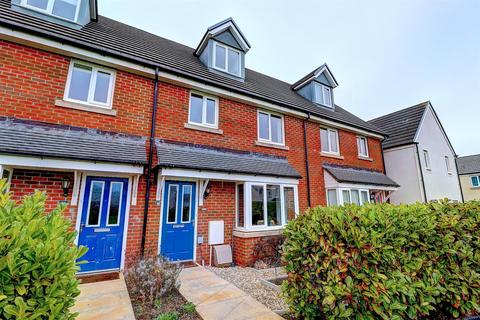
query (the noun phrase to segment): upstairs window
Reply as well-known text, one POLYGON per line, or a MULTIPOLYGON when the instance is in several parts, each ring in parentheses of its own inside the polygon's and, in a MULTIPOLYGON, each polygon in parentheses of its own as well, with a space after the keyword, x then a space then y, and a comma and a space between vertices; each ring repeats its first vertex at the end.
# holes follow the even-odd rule
POLYGON ((283 117, 279 115, 274 114, 264 111, 258 111, 258 140, 264 142, 282 145, 284 144, 284 132, 283 117))
POLYGON ((472 175, 471 180, 472 187, 480 187, 480 176, 473 176, 472 175))
POLYGON ((76 21, 77 19, 81 0, 21 0, 21 5, 27 8, 54 16, 64 19, 72 21, 76 21))
POLYGON ((423 150, 424 159, 425 167, 427 170, 431 170, 431 166, 430 161, 428 150, 423 150))
POLYGON ((70 67, 65 93, 64 99, 69 101, 97 106, 111 109, 114 84, 115 73, 114 71, 102 68, 86 63, 73 61, 70 67))
POLYGON ((240 76, 240 66, 241 62, 240 51, 231 48, 218 43, 214 41, 214 45, 213 64, 214 68, 228 73, 236 76, 240 76))
POLYGON ((368 145, 367 138, 362 136, 358 136, 357 139, 358 155, 361 157, 368 158, 369 155, 368 150, 368 145))
POLYGON ((320 130, 321 148, 321 152, 324 153, 334 154, 338 155, 339 153, 338 131, 334 129, 325 128, 321 128, 320 130))
POLYGON ((218 99, 216 98, 197 93, 192 92, 190 96, 189 119, 189 123, 197 125, 200 125, 214 128, 218 128, 218 99))
POLYGON ((331 108, 333 107, 332 102, 332 97, 331 88, 327 86, 323 85, 319 83, 315 83, 315 102, 324 106, 331 108))

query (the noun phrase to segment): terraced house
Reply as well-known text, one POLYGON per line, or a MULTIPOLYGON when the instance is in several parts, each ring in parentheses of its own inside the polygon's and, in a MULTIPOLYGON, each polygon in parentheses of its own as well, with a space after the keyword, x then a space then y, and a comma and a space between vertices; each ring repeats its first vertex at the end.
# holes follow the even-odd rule
POLYGON ((0 173, 11 182, 10 189, 16 199, 37 189, 47 191, 49 209, 61 202, 68 203, 66 214, 78 232, 78 244, 90 248, 81 272, 117 271, 141 252, 164 255, 173 260, 210 263, 211 245, 225 243, 232 248, 234 263, 246 266, 254 261, 253 247, 260 237, 278 236, 288 221, 310 206, 385 201, 398 185, 384 174, 381 143, 385 136, 381 130, 334 104, 335 89, 338 83, 327 65, 322 65, 292 85, 246 68, 251 44, 231 18, 207 28, 195 49, 98 15, 96 0, 0 0, 0 173))

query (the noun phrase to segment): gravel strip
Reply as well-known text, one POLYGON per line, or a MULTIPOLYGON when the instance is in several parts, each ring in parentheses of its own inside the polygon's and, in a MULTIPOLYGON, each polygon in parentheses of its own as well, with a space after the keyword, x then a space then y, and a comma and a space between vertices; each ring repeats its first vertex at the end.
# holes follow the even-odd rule
MULTIPOLYGON (((259 270, 251 268, 232 267, 226 268, 206 267, 210 270, 225 280, 230 282, 272 310, 283 310, 287 309, 287 306, 281 297, 279 292, 262 284, 261 279, 266 279, 275 277, 275 273, 273 269, 267 269, 259 270)), ((281 268, 277 268, 277 276, 284 274, 283 270, 281 268)))

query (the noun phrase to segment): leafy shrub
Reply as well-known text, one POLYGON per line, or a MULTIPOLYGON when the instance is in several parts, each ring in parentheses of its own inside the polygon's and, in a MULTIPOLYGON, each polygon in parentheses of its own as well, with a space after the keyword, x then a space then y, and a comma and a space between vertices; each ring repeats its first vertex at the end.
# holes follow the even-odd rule
POLYGON ((160 301, 159 298, 170 292, 177 287, 177 280, 181 270, 181 267, 177 264, 171 263, 163 257, 159 256, 146 255, 144 258, 139 259, 130 265, 125 272, 125 278, 129 293, 133 296, 135 300, 139 301, 147 308, 153 307, 156 301, 160 301))
POLYGON ((70 230, 71 223, 64 218, 62 214, 65 206, 60 206, 47 215, 45 211, 45 203, 46 197, 44 193, 37 192, 33 195, 24 198, 22 203, 18 205, 11 200, 9 193, 5 193, 6 185, 5 180, 0 180, 0 319, 74 319, 76 315, 68 310, 74 305, 75 297, 79 295, 78 284, 75 274, 78 269, 75 261, 87 252, 85 247, 78 248, 74 243, 75 233, 70 230))
POLYGON ((188 302, 183 305, 182 304, 182 309, 185 313, 189 314, 193 314, 196 310, 195 304, 192 303, 192 302, 188 302))
POLYGON ((179 319, 179 314, 176 312, 168 312, 170 313, 165 313, 158 316, 157 319, 158 320, 175 320, 179 319))
POLYGON ((442 314, 451 317, 479 313, 480 284, 480 201, 462 204, 443 201, 438 203, 393 206, 388 204, 376 205, 333 207, 319 207, 309 210, 288 225, 285 232, 286 238, 283 248, 283 259, 289 280, 283 284, 283 292, 292 311, 296 317, 310 319, 321 317, 332 319, 345 319, 355 317, 359 319, 414 319, 442 314))

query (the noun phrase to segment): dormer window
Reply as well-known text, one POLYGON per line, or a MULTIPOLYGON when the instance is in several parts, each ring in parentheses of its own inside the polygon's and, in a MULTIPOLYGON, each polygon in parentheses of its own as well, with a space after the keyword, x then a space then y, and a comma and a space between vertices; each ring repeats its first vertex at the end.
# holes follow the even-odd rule
POLYGON ((329 88, 329 87, 319 83, 315 83, 315 101, 316 103, 327 107, 332 108, 332 97, 331 88, 329 88))
POLYGON ((21 0, 21 5, 27 8, 44 13, 63 19, 71 21, 76 21, 77 19, 81 0, 21 0))
POLYGON ((227 46, 221 44, 217 42, 214 42, 214 47, 213 64, 214 68, 224 72, 226 72, 236 76, 240 76, 240 52, 227 46))

